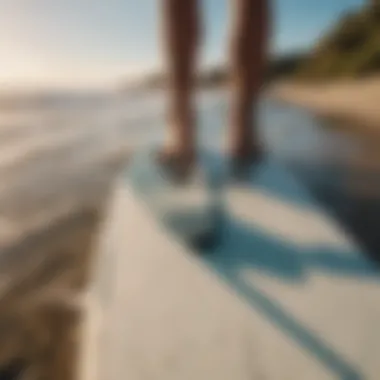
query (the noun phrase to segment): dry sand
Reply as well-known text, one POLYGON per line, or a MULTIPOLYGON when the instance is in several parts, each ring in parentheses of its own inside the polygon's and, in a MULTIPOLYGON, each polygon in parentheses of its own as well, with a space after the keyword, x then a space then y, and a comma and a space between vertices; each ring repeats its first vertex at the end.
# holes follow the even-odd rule
POLYGON ((290 82, 284 82, 274 85, 269 91, 270 96, 282 101, 303 107, 311 111, 316 114, 336 121, 355 132, 366 134, 373 136, 380 137, 380 109, 379 105, 380 93, 380 77, 373 77, 371 78, 356 80, 351 80, 314 84, 302 84, 290 82))

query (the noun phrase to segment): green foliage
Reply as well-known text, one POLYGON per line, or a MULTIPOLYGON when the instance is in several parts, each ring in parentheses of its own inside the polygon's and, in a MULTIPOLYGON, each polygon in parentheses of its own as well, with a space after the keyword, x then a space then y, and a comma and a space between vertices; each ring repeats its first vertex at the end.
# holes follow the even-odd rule
POLYGON ((325 36, 321 39, 308 59, 302 64, 297 72, 297 77, 304 79, 314 79, 319 80, 335 78, 356 77, 367 75, 380 72, 380 0, 371 0, 362 9, 357 12, 348 13, 341 18, 333 29, 325 36))

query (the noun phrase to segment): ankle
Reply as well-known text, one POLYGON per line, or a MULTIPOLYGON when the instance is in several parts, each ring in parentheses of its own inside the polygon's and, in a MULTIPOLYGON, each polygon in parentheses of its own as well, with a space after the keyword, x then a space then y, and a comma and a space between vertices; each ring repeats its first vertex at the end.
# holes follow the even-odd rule
POLYGON ((248 138, 243 140, 237 141, 231 144, 229 151, 230 155, 235 159, 239 161, 243 161, 250 160, 259 156, 260 156, 262 151, 261 146, 258 141, 252 138, 248 138))
POLYGON ((180 161, 187 162, 191 164, 195 161, 196 154, 194 146, 191 144, 186 143, 184 144, 180 142, 172 142, 164 144, 164 145, 162 150, 164 154, 180 161))
POLYGON ((194 159, 196 152, 195 145, 195 135, 193 125, 188 123, 180 124, 177 123, 169 129, 169 134, 168 134, 164 145, 166 150, 175 154, 182 157, 190 159, 194 159))

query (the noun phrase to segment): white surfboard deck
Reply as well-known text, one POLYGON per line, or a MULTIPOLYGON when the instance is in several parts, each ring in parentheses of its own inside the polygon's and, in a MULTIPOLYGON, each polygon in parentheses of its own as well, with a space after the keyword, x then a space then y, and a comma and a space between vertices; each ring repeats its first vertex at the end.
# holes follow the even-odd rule
POLYGON ((334 221, 324 213, 295 179, 276 163, 264 162, 249 185, 230 185, 226 194, 231 217, 225 231, 225 240, 215 251, 202 256, 188 249, 159 223, 133 192, 125 176, 118 181, 97 249, 99 253, 89 294, 88 320, 84 350, 82 379, 115 380, 123 379, 182 380, 241 380, 266 379, 270 380, 379 379, 380 327, 380 278, 372 266, 361 256, 358 248, 334 221))

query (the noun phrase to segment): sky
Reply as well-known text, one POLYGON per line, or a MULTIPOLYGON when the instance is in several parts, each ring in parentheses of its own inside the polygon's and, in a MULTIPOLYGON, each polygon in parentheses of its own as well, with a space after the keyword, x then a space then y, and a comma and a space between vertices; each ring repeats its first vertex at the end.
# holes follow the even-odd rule
MULTIPOLYGON (((158 69, 162 63, 159 16, 160 0, 0 0, 0 87, 24 85, 37 86, 101 86, 135 77, 149 71, 158 69)), ((273 30, 271 50, 275 53, 279 53, 306 48, 312 45, 322 32, 332 25, 342 12, 360 6, 365 0, 272 0, 273 30)), ((205 66, 223 62, 227 45, 228 27, 228 2, 233 0, 203 0, 202 4, 205 29, 204 43, 202 48, 201 61, 205 66)))

